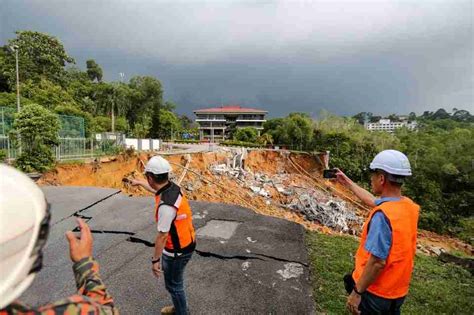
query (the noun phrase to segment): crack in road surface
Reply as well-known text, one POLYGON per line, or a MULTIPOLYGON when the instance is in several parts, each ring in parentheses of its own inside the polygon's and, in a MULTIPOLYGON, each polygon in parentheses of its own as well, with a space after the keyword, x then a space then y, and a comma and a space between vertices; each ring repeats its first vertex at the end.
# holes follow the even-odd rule
MULTIPOLYGON (((196 249, 195 251, 199 256, 207 258, 211 257, 216 258, 222 260, 259 260, 264 261, 266 260, 255 256, 259 256, 278 261, 292 263, 297 263, 302 265, 308 268, 308 264, 298 261, 290 260, 282 258, 264 254, 252 252, 254 256, 246 255, 230 255, 232 256, 223 255, 211 252, 203 251, 196 249)), ((136 233, 127 231, 105 230, 99 230, 91 229, 92 234, 108 234, 131 235, 125 241, 129 242, 134 243, 142 244, 148 247, 154 247, 154 243, 150 242, 146 240, 135 237, 136 233)), ((71 217, 76 217, 84 219, 88 222, 94 218, 90 216, 83 215, 80 213, 122 192, 121 191, 117 191, 97 201, 90 205, 75 212, 71 215, 64 218, 52 225, 55 225, 71 217)), ((77 225, 73 230, 73 232, 79 232, 80 229, 77 225)), ((243 223, 243 221, 234 220, 238 222, 243 223)))
POLYGON ((51 225, 53 226, 66 220, 74 216, 75 217, 83 218, 87 220, 86 222, 91 219, 93 218, 91 217, 82 216, 80 213, 104 201, 116 195, 121 193, 121 190, 119 190, 91 204, 90 205, 76 211, 72 214, 68 216, 63 218, 57 222, 51 225))

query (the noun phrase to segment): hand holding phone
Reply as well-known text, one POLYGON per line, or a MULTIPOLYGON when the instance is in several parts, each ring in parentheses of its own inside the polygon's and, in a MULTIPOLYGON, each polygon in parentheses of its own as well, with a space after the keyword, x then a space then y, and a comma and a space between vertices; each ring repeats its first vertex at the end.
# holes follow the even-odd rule
POLYGON ((335 179, 337 178, 336 174, 338 170, 336 169, 325 169, 323 172, 323 178, 328 179, 335 179))

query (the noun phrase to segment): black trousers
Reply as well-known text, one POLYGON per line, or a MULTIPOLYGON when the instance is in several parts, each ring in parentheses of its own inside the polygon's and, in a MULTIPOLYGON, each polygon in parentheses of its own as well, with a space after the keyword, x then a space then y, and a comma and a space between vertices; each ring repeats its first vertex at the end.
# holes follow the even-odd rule
MULTIPOLYGON (((405 297, 394 299, 388 299, 378 296, 367 291, 365 291, 362 295, 360 304, 359 309, 362 315, 371 315, 375 314, 380 315, 399 315, 401 312, 401 307, 404 303, 405 297)), ((355 283, 354 279, 352 278, 352 274, 348 274, 344 276, 344 285, 347 293, 350 294, 353 290, 355 283)))

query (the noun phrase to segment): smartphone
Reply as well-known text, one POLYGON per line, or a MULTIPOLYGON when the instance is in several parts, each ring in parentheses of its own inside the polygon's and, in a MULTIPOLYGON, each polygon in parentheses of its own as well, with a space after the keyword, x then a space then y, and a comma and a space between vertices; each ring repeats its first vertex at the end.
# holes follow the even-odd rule
POLYGON ((328 179, 333 179, 337 178, 336 173, 337 173, 337 169, 325 169, 323 172, 323 178, 328 179))

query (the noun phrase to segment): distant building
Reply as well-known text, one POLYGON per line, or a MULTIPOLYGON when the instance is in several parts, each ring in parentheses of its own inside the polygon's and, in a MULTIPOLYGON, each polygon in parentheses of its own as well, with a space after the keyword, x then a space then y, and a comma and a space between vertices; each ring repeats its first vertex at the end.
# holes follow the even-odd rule
POLYGON ((211 108, 195 110, 194 113, 196 116, 196 121, 199 125, 199 130, 200 140, 209 140, 212 142, 218 142, 229 138, 229 133, 233 130, 241 128, 250 127, 257 129, 259 136, 262 129, 263 131, 263 123, 266 121, 265 116, 268 112, 260 109, 246 108, 239 106, 231 105, 233 106, 223 106, 215 108, 211 108))
POLYGON ((393 133, 396 129, 404 127, 406 127, 410 130, 416 130, 417 126, 417 122, 416 121, 408 122, 407 118, 402 120, 404 121, 393 121, 393 122, 389 119, 380 119, 379 122, 371 123, 367 123, 367 121, 364 125, 367 130, 372 131, 385 131, 391 133, 393 133))

